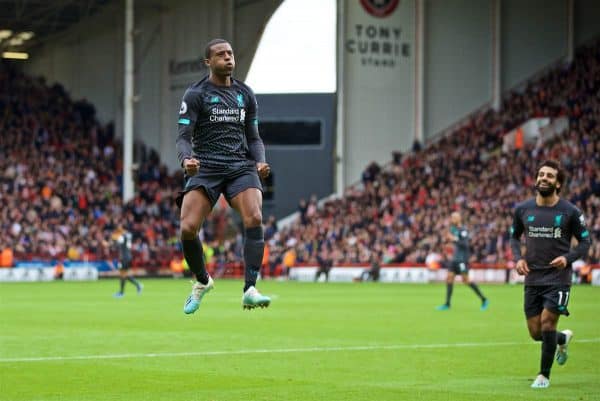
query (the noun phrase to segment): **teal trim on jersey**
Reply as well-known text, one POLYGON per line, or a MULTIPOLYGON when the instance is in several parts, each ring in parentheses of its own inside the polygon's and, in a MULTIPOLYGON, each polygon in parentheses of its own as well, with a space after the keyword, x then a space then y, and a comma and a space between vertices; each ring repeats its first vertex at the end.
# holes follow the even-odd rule
POLYGON ((535 220, 535 216, 531 215, 527 217, 527 222, 533 222, 535 220))
POLYGON ((562 215, 557 215, 556 214, 555 219, 554 225, 556 226, 560 226, 562 218, 562 215))
POLYGON ((584 231, 581 235, 582 238, 585 238, 589 236, 589 231, 585 230, 587 231, 584 231))
POLYGON ((186 125, 190 125, 190 120, 186 118, 181 118, 178 120, 178 124, 179 123, 186 125))
POLYGON ((243 107, 245 106, 243 96, 242 94, 238 94, 237 97, 238 108, 239 107, 243 107))
POLYGON ((510 233, 511 235, 514 234, 514 228, 512 225, 510 228, 510 233))
POLYGON ((220 102, 220 98, 218 96, 214 96, 210 99, 210 103, 218 103, 220 102))
POLYGON ((256 125, 258 125, 258 119, 256 118, 254 118, 251 122, 256 125))

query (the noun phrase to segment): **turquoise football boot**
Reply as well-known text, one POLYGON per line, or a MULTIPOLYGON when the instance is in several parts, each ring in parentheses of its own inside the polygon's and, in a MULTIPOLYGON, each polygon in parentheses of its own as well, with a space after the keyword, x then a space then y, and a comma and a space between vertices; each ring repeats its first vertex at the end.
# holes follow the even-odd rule
POLYGON ((561 332, 566 336, 565 344, 561 345, 558 345, 556 355, 556 360, 558 365, 564 365, 567 361, 568 357, 568 353, 567 351, 569 343, 571 340, 573 336, 573 332, 570 330, 565 330, 561 332))
POLYGON ((202 299, 204 295, 214 288, 214 282, 210 276, 207 284, 203 284, 199 282, 193 282, 192 291, 186 301, 184 305, 184 314, 193 314, 199 307, 202 299))
POLYGON ((242 303, 243 309, 253 309, 258 307, 265 308, 269 306, 271 301, 270 297, 262 295, 254 286, 250 286, 243 295, 242 299, 242 303))
POLYGON ((541 374, 539 374, 531 385, 531 388, 547 388, 550 386, 550 382, 548 378, 541 374))

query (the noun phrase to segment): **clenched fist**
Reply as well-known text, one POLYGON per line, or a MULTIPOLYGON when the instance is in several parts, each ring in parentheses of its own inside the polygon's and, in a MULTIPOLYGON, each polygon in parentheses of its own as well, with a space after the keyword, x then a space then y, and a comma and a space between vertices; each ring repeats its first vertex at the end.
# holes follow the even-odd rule
POLYGON ((262 163, 260 162, 256 164, 259 177, 262 179, 263 179, 269 176, 270 172, 270 167, 268 163, 262 163))
POLYGON ((183 161, 183 167, 185 171, 185 172, 188 176, 192 176, 196 175, 200 166, 200 162, 197 159, 193 158, 188 158, 183 161))

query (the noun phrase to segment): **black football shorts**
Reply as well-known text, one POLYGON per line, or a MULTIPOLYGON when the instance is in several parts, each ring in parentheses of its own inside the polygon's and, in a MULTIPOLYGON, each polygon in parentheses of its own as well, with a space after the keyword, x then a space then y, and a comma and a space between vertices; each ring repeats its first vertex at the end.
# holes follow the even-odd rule
POLYGON ((556 314, 568 316, 569 314, 567 307, 570 299, 570 286, 566 285, 554 285, 532 286, 526 285, 524 288, 524 311, 527 319, 541 314, 543 309, 546 309, 556 314))
POLYGON ((467 274, 469 269, 468 263, 455 261, 450 262, 450 263, 448 267, 448 271, 454 273, 458 275, 463 274, 467 274))
POLYGON ((180 192, 176 200, 177 205, 181 207, 184 195, 188 192, 194 190, 203 189, 210 201, 213 208, 222 193, 228 202, 234 197, 248 188, 256 188, 262 191, 262 187, 255 164, 232 169, 206 169, 200 168, 197 174, 187 179, 184 190, 180 192))

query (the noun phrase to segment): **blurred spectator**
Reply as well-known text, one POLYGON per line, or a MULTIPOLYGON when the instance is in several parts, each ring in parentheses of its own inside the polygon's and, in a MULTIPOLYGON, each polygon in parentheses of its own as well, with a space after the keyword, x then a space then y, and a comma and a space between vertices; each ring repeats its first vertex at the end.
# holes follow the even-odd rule
POLYGON ((12 248, 8 247, 6 247, 2 249, 0 256, 0 267, 13 267, 14 265, 14 260, 12 248))
POLYGON ((271 215, 268 219, 265 224, 265 241, 267 242, 276 234, 278 230, 277 223, 275 216, 271 215))
POLYGON ((376 177, 377 177, 381 170, 380 166, 375 162, 373 160, 366 168, 363 172, 362 175, 362 182, 366 185, 367 183, 375 181, 376 177))
POLYGON ((283 255, 283 259, 282 261, 283 267, 283 272, 282 272, 286 277, 289 276, 289 269, 294 266, 295 266, 297 258, 297 253, 295 247, 291 246, 283 255))

